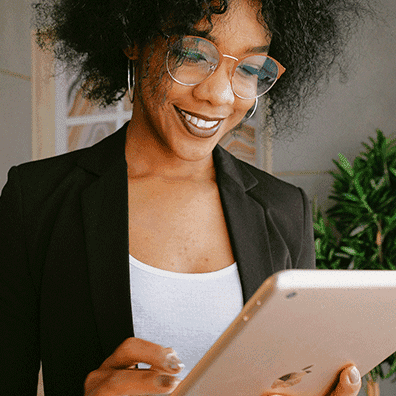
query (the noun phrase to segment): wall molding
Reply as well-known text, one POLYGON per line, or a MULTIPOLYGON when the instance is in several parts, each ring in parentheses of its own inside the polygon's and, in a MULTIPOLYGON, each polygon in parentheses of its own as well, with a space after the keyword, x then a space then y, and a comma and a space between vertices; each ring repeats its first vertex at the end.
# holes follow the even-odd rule
POLYGON ((32 95, 32 159, 35 160, 49 157, 55 155, 55 96, 54 62, 54 58, 49 52, 45 52, 40 49, 36 43, 35 31, 32 31, 31 39, 32 65, 31 91, 32 95))

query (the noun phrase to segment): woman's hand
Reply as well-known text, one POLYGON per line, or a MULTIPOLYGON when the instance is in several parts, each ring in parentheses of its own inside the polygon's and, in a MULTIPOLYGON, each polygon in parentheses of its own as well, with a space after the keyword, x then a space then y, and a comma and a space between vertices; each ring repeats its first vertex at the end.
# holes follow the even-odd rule
POLYGON ((141 395, 150 394, 158 394, 171 393, 181 381, 173 375, 183 370, 183 365, 172 348, 165 348, 159 345, 137 338, 128 338, 118 347, 112 355, 107 358, 99 368, 88 375, 85 382, 85 396, 141 395), (136 369, 136 363, 146 363, 151 365, 151 369, 136 369))

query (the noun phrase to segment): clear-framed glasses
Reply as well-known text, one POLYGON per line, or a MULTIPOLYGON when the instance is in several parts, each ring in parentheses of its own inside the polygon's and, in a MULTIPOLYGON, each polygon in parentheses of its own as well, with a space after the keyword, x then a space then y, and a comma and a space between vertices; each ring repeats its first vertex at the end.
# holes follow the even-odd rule
POLYGON ((166 64, 168 72, 173 80, 178 83, 185 86, 194 86, 201 83, 212 75, 221 64, 224 58, 234 59, 235 63, 231 73, 231 84, 234 94, 240 98, 245 99, 253 99, 261 96, 268 92, 279 78, 286 70, 279 62, 264 53, 245 56, 239 59, 229 55, 222 54, 214 43, 204 38, 195 36, 185 36, 174 43, 169 50, 166 57, 166 64))

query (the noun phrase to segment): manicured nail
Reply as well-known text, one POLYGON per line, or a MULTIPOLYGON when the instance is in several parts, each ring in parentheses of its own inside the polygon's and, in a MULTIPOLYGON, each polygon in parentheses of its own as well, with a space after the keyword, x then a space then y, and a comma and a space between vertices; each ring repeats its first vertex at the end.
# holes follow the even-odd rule
POLYGON ((351 383, 352 384, 356 384, 360 382, 361 378, 360 373, 356 367, 353 367, 350 371, 349 375, 349 379, 351 383))
POLYGON ((170 387, 175 387, 182 381, 178 378, 170 375, 161 375, 157 377, 156 377, 155 381, 158 386, 167 388, 170 387))
POLYGON ((183 369, 185 366, 178 357, 176 353, 177 352, 171 352, 166 356, 166 360, 169 368, 170 368, 173 370, 179 369, 179 368, 183 369))

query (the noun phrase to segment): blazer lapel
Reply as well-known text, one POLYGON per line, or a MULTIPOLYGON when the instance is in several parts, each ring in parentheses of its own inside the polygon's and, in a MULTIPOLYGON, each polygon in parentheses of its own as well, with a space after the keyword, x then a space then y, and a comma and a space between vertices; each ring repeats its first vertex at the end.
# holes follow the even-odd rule
POLYGON ((244 302, 245 304, 269 275, 270 276, 274 271, 264 209, 248 192, 257 184, 257 180, 242 163, 238 162, 228 153, 220 147, 216 145, 214 156, 219 191, 231 241, 241 280, 244 302))
POLYGON ((118 131, 110 142, 97 147, 103 151, 97 149, 90 152, 89 158, 85 158, 82 165, 98 175, 98 179, 85 190, 82 196, 82 207, 87 250, 90 285, 93 306, 99 335, 105 356, 109 356, 123 340, 133 335, 129 279, 128 238, 128 206, 127 167, 124 155, 125 139, 125 130, 118 131))
MULTIPOLYGON (((97 179, 82 194, 82 208, 86 241, 91 294, 98 332, 105 356, 109 356, 123 340, 133 335, 129 277, 127 167, 124 154, 125 145, 126 126, 87 152, 80 162, 80 166, 86 170, 97 175, 97 179)), ((220 195, 235 257, 240 275, 245 304, 266 278, 274 272, 264 208, 253 197, 249 192, 258 182, 247 168, 218 145, 213 153, 220 195)))

